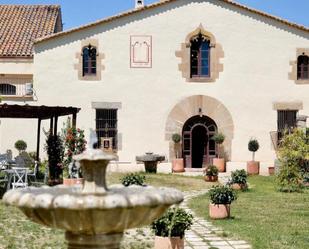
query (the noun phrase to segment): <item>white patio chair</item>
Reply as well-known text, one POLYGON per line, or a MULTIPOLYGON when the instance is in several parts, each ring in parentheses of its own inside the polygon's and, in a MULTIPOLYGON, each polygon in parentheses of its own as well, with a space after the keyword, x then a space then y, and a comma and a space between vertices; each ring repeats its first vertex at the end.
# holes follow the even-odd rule
POLYGON ((28 187, 28 181, 27 177, 28 169, 26 168, 13 168, 13 178, 12 187, 13 189, 18 188, 24 188, 28 187))
POLYGON ((33 181, 36 181, 36 175, 38 170, 39 162, 37 161, 34 162, 34 167, 33 171, 29 172, 27 172, 27 175, 30 179, 31 182, 33 178, 33 181))

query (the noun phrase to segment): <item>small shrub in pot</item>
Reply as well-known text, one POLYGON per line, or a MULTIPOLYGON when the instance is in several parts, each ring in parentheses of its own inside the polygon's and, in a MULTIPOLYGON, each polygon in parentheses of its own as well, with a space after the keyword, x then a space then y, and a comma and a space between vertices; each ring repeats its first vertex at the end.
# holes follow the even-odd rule
POLYGON ((248 188, 247 181, 247 174, 245 170, 243 169, 241 170, 236 170, 231 173, 231 179, 229 183, 233 189, 238 190, 246 190, 248 188))
POLYGON ((230 204, 237 199, 237 196, 234 190, 228 186, 216 186, 212 188, 211 188, 209 192, 210 199, 209 210, 209 214, 211 218, 216 219, 222 219, 230 217, 230 204))
POLYGON ((125 186, 127 187, 131 185, 136 185, 143 186, 146 178, 145 175, 143 175, 139 173, 130 173, 121 178, 121 183, 125 186))
POLYGON ((248 150, 253 153, 252 157, 252 161, 255 161, 255 152, 258 151, 259 147, 260 147, 258 141, 255 139, 250 139, 250 141, 248 143, 248 150))
POLYGON ((260 146, 259 147, 259 142, 255 139, 251 138, 248 143, 248 149, 251 153, 252 151, 252 161, 247 162, 247 171, 249 175, 258 175, 259 173, 259 169, 260 167, 259 162, 255 161, 255 154, 258 150, 260 146))
POLYGON ((181 140, 182 138, 180 134, 178 133, 174 133, 172 136, 172 140, 174 144, 174 149, 175 157, 172 161, 172 172, 184 172, 184 165, 183 158, 181 158, 181 140))
POLYGON ((222 145, 225 139, 225 137, 223 133, 216 133, 212 138, 215 142, 218 147, 218 151, 217 158, 214 158, 213 161, 213 165, 214 165, 218 168, 219 172, 224 172, 225 170, 225 162, 224 158, 220 158, 221 145, 222 145))
POLYGON ((151 224, 151 228, 154 232, 156 236, 155 241, 155 249, 158 248, 166 249, 171 248, 184 248, 184 241, 185 231, 190 229, 190 228, 193 223, 193 216, 181 208, 170 208, 165 214, 151 224), (173 247, 170 245, 175 245, 176 243, 179 247, 173 247))
POLYGON ((205 181, 214 182, 218 180, 218 169, 217 167, 213 165, 210 165, 206 167, 203 173, 204 173, 204 177, 205 181))

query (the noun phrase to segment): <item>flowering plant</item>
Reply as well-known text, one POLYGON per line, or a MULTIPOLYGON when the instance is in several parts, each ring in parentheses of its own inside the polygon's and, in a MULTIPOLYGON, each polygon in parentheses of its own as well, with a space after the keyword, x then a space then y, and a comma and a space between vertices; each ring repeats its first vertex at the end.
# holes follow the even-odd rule
POLYGON ((77 129, 73 127, 69 127, 64 130, 64 136, 65 158, 64 163, 69 172, 69 177, 72 178, 76 178, 81 176, 80 173, 81 173, 73 161, 73 156, 82 153, 86 148, 86 143, 87 143, 85 139, 84 130, 77 128, 77 129))

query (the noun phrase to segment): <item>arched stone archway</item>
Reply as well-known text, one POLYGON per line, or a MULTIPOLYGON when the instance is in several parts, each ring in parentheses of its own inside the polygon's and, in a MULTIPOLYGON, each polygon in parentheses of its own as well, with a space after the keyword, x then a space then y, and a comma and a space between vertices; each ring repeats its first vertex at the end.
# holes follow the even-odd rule
POLYGON ((172 134, 177 133, 182 134, 182 130, 185 123, 188 120, 192 117, 198 115, 202 115, 207 116, 214 120, 217 125, 218 131, 223 133, 226 137, 225 141, 223 145, 225 157, 228 160, 230 160, 232 149, 231 147, 234 134, 234 125, 232 117, 228 110, 221 102, 214 98, 209 96, 199 95, 196 95, 185 98, 173 107, 169 114, 166 122, 165 131, 165 139, 170 141, 169 154, 171 160, 175 157, 174 152, 174 146, 172 140, 171 141, 172 134))

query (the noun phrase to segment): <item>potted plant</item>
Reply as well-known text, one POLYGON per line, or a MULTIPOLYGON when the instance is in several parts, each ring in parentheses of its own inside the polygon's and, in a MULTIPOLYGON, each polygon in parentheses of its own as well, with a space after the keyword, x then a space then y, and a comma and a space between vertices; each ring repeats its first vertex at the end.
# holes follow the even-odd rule
POLYGON ((220 133, 216 133, 213 137, 212 139, 214 140, 216 144, 218 149, 217 158, 214 158, 213 161, 213 165, 214 165, 218 168, 219 172, 224 172, 225 170, 225 160, 224 158, 220 158, 220 152, 221 146, 223 143, 225 139, 225 138, 224 134, 220 133))
POLYGON ((216 182, 218 179, 218 169, 217 167, 213 165, 210 165, 206 167, 203 173, 204 173, 204 180, 207 182, 216 182))
POLYGON ((247 174, 245 170, 243 169, 241 170, 237 170, 232 172, 231 175, 231 179, 229 183, 229 185, 233 188, 231 189, 238 190, 246 190, 248 188, 247 181, 247 174))
POLYGON ((172 139, 174 143, 174 144, 175 159, 172 160, 172 172, 184 172, 184 165, 183 158, 180 157, 180 153, 181 147, 180 143, 181 141, 181 135, 177 133, 176 133, 172 135, 172 139))
POLYGON ((193 223, 193 216, 185 211, 184 209, 180 208, 170 208, 163 216, 156 220, 151 224, 151 228, 154 232, 156 237, 155 238, 155 244, 154 249, 184 249, 184 241, 185 231, 189 229, 193 223))
POLYGON ((84 132, 85 131, 78 128, 70 127, 70 125, 69 124, 65 130, 64 128, 63 135, 64 139, 65 157, 64 163, 65 167, 65 174, 63 178, 63 184, 66 185, 70 185, 81 184, 83 183, 83 179, 81 171, 79 165, 73 160, 73 156, 81 153, 85 150, 86 146, 86 142, 84 132))
POLYGON ((252 157, 252 161, 247 162, 247 171, 249 175, 258 175, 259 173, 260 165, 258 161, 255 161, 255 152, 258 151, 259 147, 259 144, 257 140, 251 138, 248 144, 248 150, 253 153, 252 157))
POLYGON ((275 167, 274 166, 270 166, 269 165, 268 170, 269 175, 274 175, 275 173, 275 167))
POLYGON ((210 218, 215 219, 220 219, 229 218, 230 216, 230 206, 233 201, 237 199, 236 193, 235 193, 233 189, 228 186, 216 186, 212 188, 211 188, 209 192, 210 199, 209 210, 209 214, 210 218))

